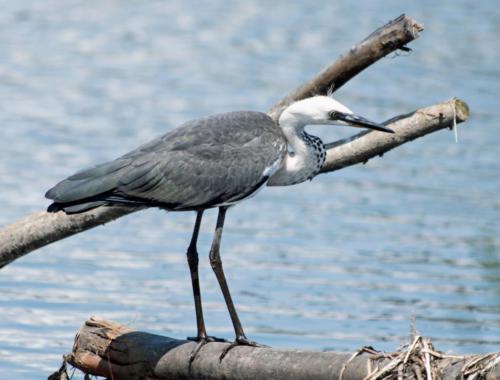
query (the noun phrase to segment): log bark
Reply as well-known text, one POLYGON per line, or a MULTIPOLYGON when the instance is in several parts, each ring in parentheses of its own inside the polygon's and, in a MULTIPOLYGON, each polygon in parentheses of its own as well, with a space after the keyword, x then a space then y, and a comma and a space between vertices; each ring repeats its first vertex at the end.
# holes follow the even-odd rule
MULTIPOLYGON (((417 37, 422 27, 409 17, 403 15, 378 29, 361 42, 353 47, 327 68, 301 87, 287 95, 270 110, 269 114, 276 119, 283 108, 291 102, 316 94, 324 94, 337 89, 362 70, 386 55, 398 49, 406 49, 405 45, 417 37)), ((104 207, 84 213, 73 215, 67 215, 61 212, 55 214, 43 212, 33 214, 0 230, 0 268, 36 249, 61 239, 97 226, 138 210, 131 208, 113 206, 104 207)), ((346 157, 342 160, 342 167, 360 162, 364 162, 375 154, 382 154, 384 145, 389 149, 433 130, 427 127, 427 122, 433 126, 445 127, 449 125, 451 106, 446 107, 441 104, 436 106, 434 115, 438 115, 442 111, 444 116, 441 123, 436 123, 436 120, 427 120, 424 128, 422 124, 414 126, 414 130, 383 144, 376 135, 357 135, 356 140, 362 141, 355 145, 363 148, 362 153, 351 151, 353 145, 344 140, 342 144, 335 144, 330 147, 323 172, 335 170, 338 165, 335 160, 342 155, 337 153, 340 149, 346 157), (368 149, 371 142, 378 144, 376 149, 368 149), (416 130, 423 127, 422 133, 416 130)), ((466 120, 467 116, 464 112, 462 118, 457 122, 466 120)), ((452 102, 457 109, 457 101, 452 102)))
POLYGON ((245 346, 233 348, 221 362, 219 357, 227 343, 209 343, 202 348, 190 367, 188 358, 197 343, 137 331, 107 320, 93 317, 86 321, 76 336, 72 352, 64 358, 67 362, 88 374, 119 380, 146 379, 200 379, 211 380, 282 379, 286 380, 305 379, 323 380, 328 379, 356 380, 397 379, 399 374, 404 378, 417 378, 415 372, 430 374, 433 379, 443 379, 472 378, 472 374, 487 379, 500 379, 500 353, 484 355, 458 356, 448 356, 434 350, 429 340, 421 337, 414 337, 412 342, 403 349, 391 354, 381 353, 369 348, 364 348, 355 353, 320 352, 249 347, 245 346))

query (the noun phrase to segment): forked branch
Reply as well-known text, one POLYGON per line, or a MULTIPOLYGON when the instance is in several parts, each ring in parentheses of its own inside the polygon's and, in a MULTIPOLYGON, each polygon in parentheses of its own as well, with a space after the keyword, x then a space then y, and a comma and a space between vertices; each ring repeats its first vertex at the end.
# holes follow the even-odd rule
MULTIPOLYGON (((364 69, 386 55, 398 49, 405 49, 406 44, 417 38, 422 27, 409 17, 403 15, 378 29, 335 61, 328 67, 298 89, 293 91, 276 104, 268 113, 276 119, 283 108, 290 103, 317 94, 324 94, 338 88, 364 69)), ((5 227, 0 232, 0 268, 30 252, 53 242, 113 220, 138 210, 126 207, 114 206, 98 208, 85 213, 70 215, 60 212, 56 213, 38 212, 5 227)), ((412 139, 451 125, 452 121, 451 114, 456 113, 458 122, 466 120, 468 115, 466 104, 458 100, 448 102, 417 111, 410 117, 403 118, 390 126, 397 130, 397 135, 389 138, 380 134, 357 134, 352 141, 343 141, 331 145, 322 172, 335 170, 367 160, 412 139)))

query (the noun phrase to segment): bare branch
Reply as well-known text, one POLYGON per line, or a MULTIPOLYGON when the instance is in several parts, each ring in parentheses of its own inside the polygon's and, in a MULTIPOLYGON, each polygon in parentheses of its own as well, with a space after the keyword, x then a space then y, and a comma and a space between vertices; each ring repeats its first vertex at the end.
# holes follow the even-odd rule
POLYGON ((277 121, 283 109, 295 101, 310 97, 316 95, 326 94, 337 90, 349 80, 369 66, 390 53, 400 49, 408 50, 405 45, 417 38, 424 28, 412 19, 403 14, 375 31, 358 44, 353 46, 350 50, 342 55, 332 64, 326 68, 309 81, 290 93, 281 100, 267 113, 277 121))
MULTIPOLYGON (((326 93, 330 88, 338 88, 369 65, 393 51, 403 48, 408 43, 417 37, 422 27, 410 18, 402 15, 377 30, 360 43, 352 48, 327 68, 306 84, 289 94, 274 106, 270 112, 273 117, 278 117, 281 109, 292 101, 301 99, 314 94, 326 93)), ((20 257, 34 250, 56 241, 113 220, 137 210, 118 206, 110 206, 97 209, 84 213, 72 215, 67 215, 62 212, 51 214, 44 212, 36 213, 21 220, 5 227, 0 232, 0 268, 20 257)), ((343 154, 343 167, 357 162, 356 153, 352 152, 353 157, 350 161, 347 154, 343 154)), ((328 153, 328 165, 337 154, 331 148, 328 153)))
MULTIPOLYGON (((444 128, 448 128, 453 125, 454 115, 457 123, 465 121, 469 114, 467 105, 462 100, 454 99, 389 120, 386 124, 396 131, 395 135, 377 132, 362 132, 350 138, 328 145, 327 158, 322 169, 322 173, 338 170, 351 165, 365 162, 371 158, 384 153, 406 142, 444 128)), ((108 222, 130 213, 139 210, 133 208, 113 206, 114 207, 102 207, 82 214, 66 215, 63 211, 56 213, 38 212, 6 227, 0 231, 0 268, 20 257, 38 248, 77 233, 108 222)))
POLYGON ((384 123, 397 133, 392 134, 370 131, 364 131, 354 136, 327 145, 327 157, 320 173, 335 171, 359 163, 365 163, 371 158, 380 155, 400 145, 441 129, 450 128, 456 123, 465 122, 469 116, 469 109, 465 101, 455 98, 448 101, 418 110, 411 113, 393 118, 384 123))
POLYGON ((99 208, 80 214, 67 215, 63 212, 51 213, 43 211, 32 214, 12 224, 5 226, 0 232, 0 268, 8 264, 18 258, 30 252, 53 242, 86 230, 96 226, 101 225, 138 210, 133 208, 115 206, 113 207, 99 208))

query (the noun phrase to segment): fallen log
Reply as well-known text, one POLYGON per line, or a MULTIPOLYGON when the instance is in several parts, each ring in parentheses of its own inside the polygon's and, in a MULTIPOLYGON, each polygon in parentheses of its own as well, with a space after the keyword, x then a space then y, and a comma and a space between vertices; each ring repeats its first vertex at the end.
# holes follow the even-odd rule
MULTIPOLYGON (((342 55, 338 59, 308 82, 284 97, 268 113, 277 120, 282 109, 291 102, 315 95, 333 92, 364 69, 386 55, 399 49, 409 50, 405 45, 419 36, 419 32, 423 30, 422 26, 407 16, 403 15, 378 29, 358 44, 342 55)), ((48 244, 108 222, 138 210, 136 208, 114 206, 103 207, 84 213, 72 215, 67 215, 62 212, 55 213, 37 212, 19 221, 4 227, 0 232, 0 269, 16 259, 48 244)), ((339 147, 344 150, 343 155, 348 155, 343 160, 351 165, 365 161, 371 157, 369 152, 361 155, 351 150, 344 140, 344 144, 331 146, 322 172, 331 171, 337 165, 333 162, 339 157, 339 147)), ((444 116, 443 122, 438 124, 443 128, 450 125, 450 116, 453 107, 461 116, 456 122, 467 120, 468 112, 460 112, 457 107, 457 100, 447 106, 437 105, 439 109, 434 115, 438 115, 442 112, 444 116)), ((435 130, 428 129, 427 126, 415 125, 415 129, 423 127, 421 132, 415 131, 404 139, 393 141, 388 149, 435 130)), ((355 138, 365 142, 365 147, 368 147, 373 136, 367 139, 364 135, 359 135, 355 138)), ((461 109, 466 110, 465 103, 461 102, 461 109)), ((379 148, 375 154, 384 153, 379 148)), ((435 121, 431 125, 437 125, 435 121)))
MULTIPOLYGON (((411 343, 394 353, 382 353, 366 346, 354 353, 319 352, 299 350, 290 350, 241 346, 230 351, 221 362, 219 357, 227 343, 210 343, 202 347, 194 361, 189 366, 189 357, 197 343, 136 331, 117 323, 91 316, 81 328, 75 338, 72 352, 64 357, 66 362, 88 374, 105 377, 112 380, 154 379, 202 379, 209 380, 284 379, 288 380, 303 379, 321 380, 326 379, 360 380, 393 379, 468 379, 479 378, 492 380, 500 378, 500 352, 484 355, 454 356, 446 355, 435 350, 429 340, 419 336, 413 337, 411 343)), ((64 366, 51 379, 59 379, 64 372, 64 366)))

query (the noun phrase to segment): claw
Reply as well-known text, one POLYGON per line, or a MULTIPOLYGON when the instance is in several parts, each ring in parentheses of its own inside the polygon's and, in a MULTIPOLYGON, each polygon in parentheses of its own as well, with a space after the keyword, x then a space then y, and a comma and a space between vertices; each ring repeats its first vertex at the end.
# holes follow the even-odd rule
POLYGON ((203 336, 199 337, 187 337, 187 340, 198 342, 196 346, 192 351, 189 358, 189 368, 191 368, 191 366, 200 350, 205 344, 213 342, 219 342, 228 343, 229 341, 223 338, 219 338, 211 336, 203 336))
POLYGON ((263 348, 269 348, 269 346, 261 344, 255 342, 250 340, 244 336, 238 336, 240 337, 236 337, 235 341, 234 341, 224 349, 219 358, 219 362, 221 362, 228 352, 235 347, 240 346, 247 346, 263 348))
POLYGON ((196 346, 192 351, 189 358, 189 369, 191 369, 192 364, 194 361, 201 348, 206 344, 210 342, 206 339, 202 339, 198 341, 196 346))

